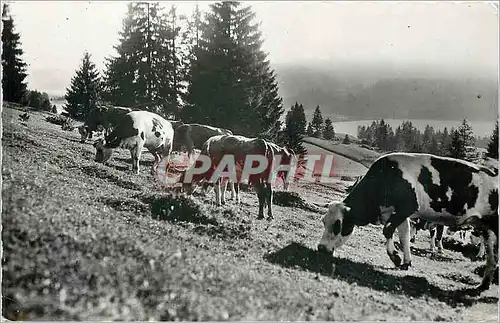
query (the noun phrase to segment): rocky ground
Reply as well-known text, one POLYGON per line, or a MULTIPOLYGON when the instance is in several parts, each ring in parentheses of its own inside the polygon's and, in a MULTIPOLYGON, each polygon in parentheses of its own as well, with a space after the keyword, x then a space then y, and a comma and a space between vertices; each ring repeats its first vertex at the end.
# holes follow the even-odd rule
MULTIPOLYGON (((144 153, 140 175, 131 175, 128 151, 117 151, 108 166, 94 162, 94 149, 90 143, 80 144, 77 131, 69 132, 45 121, 45 114, 33 112, 26 125, 17 120, 21 111, 3 108, 2 168, 2 240, 3 248, 2 277, 3 315, 10 319, 77 320, 339 320, 498 321, 498 285, 478 297, 467 297, 459 291, 480 282, 479 270, 483 263, 470 260, 475 251, 451 238, 445 239, 445 255, 432 255, 428 250, 428 234, 420 234, 412 248, 414 266, 408 271, 395 270, 386 254, 380 226, 358 227, 344 247, 338 250, 335 258, 319 257, 315 250, 322 233, 321 212, 303 201, 323 201, 344 196, 345 183, 337 185, 301 184, 292 188, 303 203, 274 205, 275 221, 257 220, 257 198, 253 192, 242 192, 242 205, 231 202, 220 208, 214 207, 212 193, 206 197, 174 198, 158 186, 149 173, 152 157, 144 153)), ((276 203, 283 202, 283 193, 276 203)))

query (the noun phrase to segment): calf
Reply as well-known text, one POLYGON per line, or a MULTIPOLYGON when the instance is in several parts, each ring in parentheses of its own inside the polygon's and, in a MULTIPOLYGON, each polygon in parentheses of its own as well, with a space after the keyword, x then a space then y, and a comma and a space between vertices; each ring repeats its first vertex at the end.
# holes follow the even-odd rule
POLYGON ((456 227, 471 225, 482 232, 487 255, 485 270, 481 284, 474 289, 479 293, 488 289, 491 283, 496 265, 494 244, 498 242, 498 168, 491 169, 461 160, 425 154, 393 153, 382 156, 376 160, 362 179, 342 201, 331 202, 328 206, 328 211, 323 220, 325 230, 318 246, 320 252, 331 253, 345 242, 352 233, 355 226, 363 226, 371 223, 384 225, 383 232, 386 239, 386 248, 388 256, 397 267, 406 270, 411 266, 410 241, 410 228, 409 219, 416 217, 439 224, 456 227), (394 247, 393 235, 397 228, 404 253, 404 261, 401 265, 401 259, 394 247))
POLYGON ((177 126, 175 130, 174 143, 173 150, 180 151, 181 146, 184 145, 186 146, 188 156, 190 158, 194 151, 194 148, 201 149, 206 141, 210 138, 214 136, 221 135, 232 135, 232 132, 230 130, 214 127, 208 125, 198 124, 182 124, 177 126))
MULTIPOLYGON (((186 172, 182 173, 179 181, 183 182, 183 186, 191 190, 193 184, 205 180, 210 180, 218 167, 224 156, 232 155, 236 165, 245 169, 246 157, 250 155, 264 156, 267 161, 266 168, 262 171, 249 176, 248 181, 256 190, 259 202, 259 210, 258 219, 264 219, 264 208, 267 203, 268 211, 268 220, 273 219, 272 208, 272 187, 268 180, 269 176, 269 172, 272 166, 273 156, 273 152, 265 140, 257 138, 247 138, 242 136, 232 135, 218 135, 210 138, 206 141, 201 150, 200 156, 208 156, 211 162, 209 170, 201 174, 194 175, 192 180, 188 183, 184 182, 186 172)), ((217 177, 215 181, 215 190, 216 204, 220 205, 225 203, 225 186, 228 180, 217 177), (223 186, 221 198, 221 183, 223 186)), ((193 166, 195 168, 200 167, 201 157, 198 157, 193 166)), ((241 176, 238 177, 237 182, 241 181, 241 176)))
POLYGON ((130 150, 132 161, 132 170, 139 174, 139 162, 143 147, 147 148, 151 152, 155 158, 151 171, 152 175, 156 173, 158 165, 165 157, 169 158, 171 153, 174 134, 171 123, 155 113, 144 111, 134 111, 127 114, 122 122, 107 136, 105 140, 99 140, 94 145, 96 148, 96 156, 95 160, 98 162, 105 162, 111 157, 112 149, 120 147, 130 150))

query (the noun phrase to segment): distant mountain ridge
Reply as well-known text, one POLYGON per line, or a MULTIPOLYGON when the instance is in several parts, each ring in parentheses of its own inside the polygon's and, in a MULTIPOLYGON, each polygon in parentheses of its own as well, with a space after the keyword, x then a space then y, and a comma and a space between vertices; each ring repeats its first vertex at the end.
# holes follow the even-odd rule
POLYGON ((286 110, 297 101, 303 104, 307 117, 311 118, 314 108, 319 104, 324 115, 336 119, 346 116, 352 119, 370 119, 375 118, 457 120, 465 118, 472 120, 491 120, 497 118, 498 110, 497 84, 494 79, 476 76, 467 79, 463 78, 446 76, 431 76, 413 75, 409 73, 387 73, 381 69, 359 67, 349 72, 348 70, 323 68, 316 66, 301 66, 281 65, 276 67, 277 77, 286 110))

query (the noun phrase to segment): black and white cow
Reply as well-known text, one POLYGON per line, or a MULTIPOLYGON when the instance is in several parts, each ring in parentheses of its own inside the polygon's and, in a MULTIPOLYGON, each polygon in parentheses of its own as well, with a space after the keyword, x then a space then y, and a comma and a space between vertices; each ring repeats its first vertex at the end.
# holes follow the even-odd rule
POLYGON ((430 248, 433 253, 436 251, 436 244, 437 246, 437 252, 442 254, 444 249, 442 242, 443 235, 445 231, 445 226, 427 221, 420 218, 415 218, 410 220, 410 242, 414 243, 416 234, 420 230, 428 230, 430 235, 430 248))
POLYGON ((410 241, 410 228, 409 219, 417 217, 443 225, 455 227, 470 225, 482 231, 487 254, 486 267, 481 284, 474 291, 481 292, 488 289, 491 283, 496 264, 494 244, 498 242, 498 168, 491 169, 465 161, 427 154, 405 153, 393 153, 382 156, 375 161, 362 179, 342 201, 336 201, 328 204, 328 211, 322 220, 325 230, 318 246, 318 251, 330 254, 344 243, 352 233, 355 226, 363 226, 369 224, 384 224, 383 233, 386 239, 386 248, 388 256, 397 267, 406 270, 411 266, 410 241), (404 253, 403 264, 394 246, 393 236, 397 228, 404 253))
POLYGON ((96 156, 95 160, 98 162, 106 162, 111 157, 112 149, 120 147, 130 150, 132 161, 132 170, 139 174, 139 162, 143 148, 147 148, 152 153, 155 158, 151 171, 154 175, 159 164, 165 157, 169 158, 172 150, 174 132, 171 123, 160 116, 154 113, 146 111, 132 111, 126 115, 122 122, 116 126, 109 136, 102 140, 97 141, 94 145, 96 149, 96 156))

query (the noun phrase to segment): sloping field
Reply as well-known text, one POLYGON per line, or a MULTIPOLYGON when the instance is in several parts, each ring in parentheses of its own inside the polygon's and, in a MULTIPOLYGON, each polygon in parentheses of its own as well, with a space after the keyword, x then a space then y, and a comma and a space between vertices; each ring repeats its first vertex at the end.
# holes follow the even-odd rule
MULTIPOLYGON (((109 165, 95 164, 92 144, 79 144, 78 132, 64 132, 57 126, 45 122, 43 114, 33 113, 26 126, 17 121, 18 110, 4 109, 2 147, 2 227, 3 261, 2 275, 3 315, 9 318, 52 320, 382 320, 497 321, 497 285, 479 297, 470 298, 459 291, 481 281, 476 269, 483 263, 470 261, 471 250, 449 239, 445 241, 446 255, 434 257, 428 253, 428 236, 421 233, 412 248, 414 267, 405 272, 394 269, 386 255, 381 227, 372 226, 357 228, 344 247, 338 250, 335 258, 321 257, 314 251, 322 233, 321 214, 299 208, 274 206, 274 221, 256 220, 258 198, 252 193, 242 192, 243 203, 237 206, 230 200, 226 206, 218 208, 212 205, 213 197, 173 198, 159 189, 149 173, 152 157, 144 153, 139 176, 130 173, 129 155, 128 151, 116 151, 109 165)), ((309 199, 320 200, 343 197, 342 189, 308 183, 293 187, 295 191, 309 199)))
POLYGON ((380 155, 378 152, 368 149, 359 146, 355 144, 334 144, 328 141, 322 139, 310 137, 304 138, 304 142, 320 147, 326 150, 337 154, 362 164, 367 167, 370 167, 371 165, 380 155))

